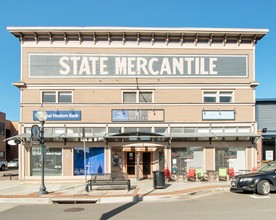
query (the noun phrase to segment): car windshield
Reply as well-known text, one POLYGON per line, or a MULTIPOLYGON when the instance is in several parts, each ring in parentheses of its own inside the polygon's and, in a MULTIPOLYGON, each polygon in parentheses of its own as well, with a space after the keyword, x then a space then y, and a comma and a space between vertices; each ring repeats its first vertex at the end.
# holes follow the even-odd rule
POLYGON ((258 169, 258 171, 272 171, 276 169, 276 163, 270 163, 258 169))

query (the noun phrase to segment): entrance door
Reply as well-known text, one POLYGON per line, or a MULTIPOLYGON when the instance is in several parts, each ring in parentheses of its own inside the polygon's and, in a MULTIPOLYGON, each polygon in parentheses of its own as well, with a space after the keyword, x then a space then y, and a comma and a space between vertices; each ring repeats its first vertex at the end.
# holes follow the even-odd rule
POLYGON ((142 168, 143 172, 143 177, 146 178, 149 176, 147 175, 151 175, 151 167, 150 160, 151 162, 150 157, 151 153, 149 152, 143 152, 143 166, 142 164, 143 170, 142 168))
POLYGON ((135 152, 127 152, 127 173, 130 175, 135 175, 135 152))

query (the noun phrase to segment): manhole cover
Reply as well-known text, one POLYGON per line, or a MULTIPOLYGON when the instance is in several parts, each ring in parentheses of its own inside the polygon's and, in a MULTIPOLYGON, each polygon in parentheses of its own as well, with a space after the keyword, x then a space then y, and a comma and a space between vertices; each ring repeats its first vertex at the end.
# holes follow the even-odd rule
POLYGON ((85 209, 83 208, 67 208, 69 209, 65 209, 64 212, 77 212, 82 211, 85 209))

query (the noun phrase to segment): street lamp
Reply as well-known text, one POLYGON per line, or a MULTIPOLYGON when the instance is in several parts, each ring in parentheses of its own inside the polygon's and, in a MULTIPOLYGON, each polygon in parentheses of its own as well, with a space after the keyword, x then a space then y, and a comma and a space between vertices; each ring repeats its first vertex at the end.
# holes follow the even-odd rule
POLYGON ((47 116, 48 116, 46 111, 42 108, 37 111, 36 116, 38 119, 41 125, 40 131, 40 135, 41 153, 41 185, 39 190, 39 194, 48 194, 48 191, 47 193, 46 188, 44 182, 44 167, 45 161, 46 147, 44 144, 44 126, 46 119, 47 121, 47 116))

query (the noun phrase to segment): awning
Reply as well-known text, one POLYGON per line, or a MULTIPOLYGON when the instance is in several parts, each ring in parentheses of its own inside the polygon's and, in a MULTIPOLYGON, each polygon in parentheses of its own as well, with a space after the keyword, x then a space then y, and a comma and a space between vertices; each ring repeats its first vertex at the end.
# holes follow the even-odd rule
MULTIPOLYGON (((106 142, 111 141, 115 141, 119 139, 137 139, 144 140, 153 138, 157 138, 164 141, 183 138, 205 138, 228 137, 259 137, 261 136, 255 133, 243 133, 239 132, 233 133, 162 133, 142 132, 127 132, 123 133, 86 133, 84 138, 103 138, 106 142)), ((55 138, 59 139, 76 138, 83 138, 82 133, 64 133, 60 134, 52 133, 45 133, 43 138, 55 138)), ((13 136, 3 140, 4 141, 19 139, 27 139, 31 138, 31 133, 24 133, 22 134, 13 136)), ((267 133, 262 136, 268 136, 271 134, 267 133)), ((276 138, 276 133, 273 133, 276 138)))
POLYGON ((140 139, 147 138, 169 138, 171 137, 169 133, 161 133, 143 132, 127 132, 123 133, 116 133, 114 134, 108 133, 103 137, 106 139, 116 139, 133 138, 142 138, 140 139))
POLYGON ((276 138, 276 132, 264 132, 266 133, 262 133, 262 137, 265 139, 267 139, 276 138))

